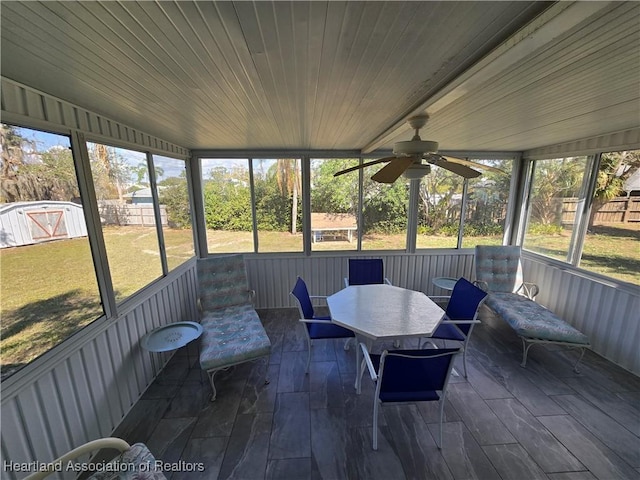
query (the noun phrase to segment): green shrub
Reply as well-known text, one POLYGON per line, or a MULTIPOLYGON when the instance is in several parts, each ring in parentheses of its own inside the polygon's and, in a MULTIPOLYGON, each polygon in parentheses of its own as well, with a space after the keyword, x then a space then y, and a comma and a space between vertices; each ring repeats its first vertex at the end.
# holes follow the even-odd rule
POLYGON ((562 232, 562 226, 558 224, 533 222, 528 225, 527 233, 530 235, 560 235, 562 232))

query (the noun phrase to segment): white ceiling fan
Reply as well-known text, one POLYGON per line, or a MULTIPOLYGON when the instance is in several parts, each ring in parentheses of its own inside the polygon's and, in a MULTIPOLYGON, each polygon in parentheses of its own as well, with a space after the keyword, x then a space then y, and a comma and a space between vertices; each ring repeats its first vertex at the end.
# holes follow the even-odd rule
POLYGON ((333 176, 337 176, 380 163, 388 163, 370 178, 380 183, 392 183, 402 175, 409 179, 420 179, 430 173, 432 165, 448 170, 465 178, 474 178, 480 176, 481 172, 470 167, 481 169, 486 169, 504 173, 497 168, 457 158, 437 154, 438 148, 438 142, 422 140, 419 135, 419 130, 425 125, 429 118, 427 114, 410 117, 407 122, 415 131, 414 137, 408 141, 395 142, 393 150, 394 156, 386 157, 369 162, 337 172, 333 176))

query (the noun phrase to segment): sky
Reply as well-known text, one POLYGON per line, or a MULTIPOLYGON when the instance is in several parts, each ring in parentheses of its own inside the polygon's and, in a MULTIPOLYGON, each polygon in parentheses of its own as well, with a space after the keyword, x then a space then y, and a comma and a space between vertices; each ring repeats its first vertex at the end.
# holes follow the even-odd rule
MULTIPOLYGON (((70 148, 70 139, 66 136, 25 128, 16 127, 16 131, 24 138, 30 141, 34 141, 38 151, 46 151, 53 147, 58 146, 65 148, 70 148)), ((160 166, 162 170, 162 176, 158 179, 163 179, 171 177, 178 177, 185 169, 184 162, 177 159, 155 155, 156 165, 160 166)), ((116 148, 117 154, 128 164, 135 167, 141 163, 146 161, 146 154, 142 152, 134 151, 121 148, 116 148)))

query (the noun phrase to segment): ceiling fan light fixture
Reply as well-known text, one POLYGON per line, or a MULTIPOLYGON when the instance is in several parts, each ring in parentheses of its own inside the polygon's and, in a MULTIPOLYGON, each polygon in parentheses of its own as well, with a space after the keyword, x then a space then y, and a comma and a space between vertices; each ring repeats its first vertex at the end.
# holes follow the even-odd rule
POLYGON ((406 178, 410 180, 418 180, 429 174, 432 168, 428 165, 422 164, 413 164, 408 168, 404 171, 402 175, 406 178))

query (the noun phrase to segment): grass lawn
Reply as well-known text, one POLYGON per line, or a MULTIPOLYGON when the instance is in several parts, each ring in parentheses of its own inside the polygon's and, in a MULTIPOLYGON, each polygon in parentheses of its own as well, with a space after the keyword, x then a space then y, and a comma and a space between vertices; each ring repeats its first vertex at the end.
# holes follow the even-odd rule
MULTIPOLYGON (((582 268, 635 284, 640 284, 640 222, 624 224, 603 224, 593 226, 586 236, 580 266, 582 268)), ((561 235, 527 236, 525 243, 525 248, 544 255, 561 260, 566 261, 567 252, 571 237, 571 230, 564 230, 561 235)))
MULTIPOLYGON (((0 250, 0 273, 1 363, 3 372, 24 365, 100 316, 102 311, 88 240, 84 237, 0 250)), ((104 229, 110 269, 118 302, 126 298, 161 275, 161 268, 156 235, 149 227, 110 227, 104 229)), ((581 267, 640 285, 640 224, 597 225, 587 236, 581 267)), ((208 231, 208 244, 210 253, 253 252, 253 235, 249 232, 208 231)), ((193 257, 192 231, 166 229, 164 233, 170 269, 193 257)), ((260 252, 302 252, 302 236, 280 232, 259 232, 260 252)), ((527 237, 526 248, 556 258, 564 259, 570 235, 569 231, 557 236, 527 237)), ((363 238, 363 250, 404 250, 406 240, 404 235, 373 235, 363 238)), ((418 236, 417 248, 455 248, 455 238, 438 236, 418 236)), ((353 251, 358 243, 343 241, 324 241, 311 244, 313 251, 353 251)), ((464 240, 463 247, 472 247, 476 244, 499 244, 501 239, 496 237, 477 237, 464 240)))

